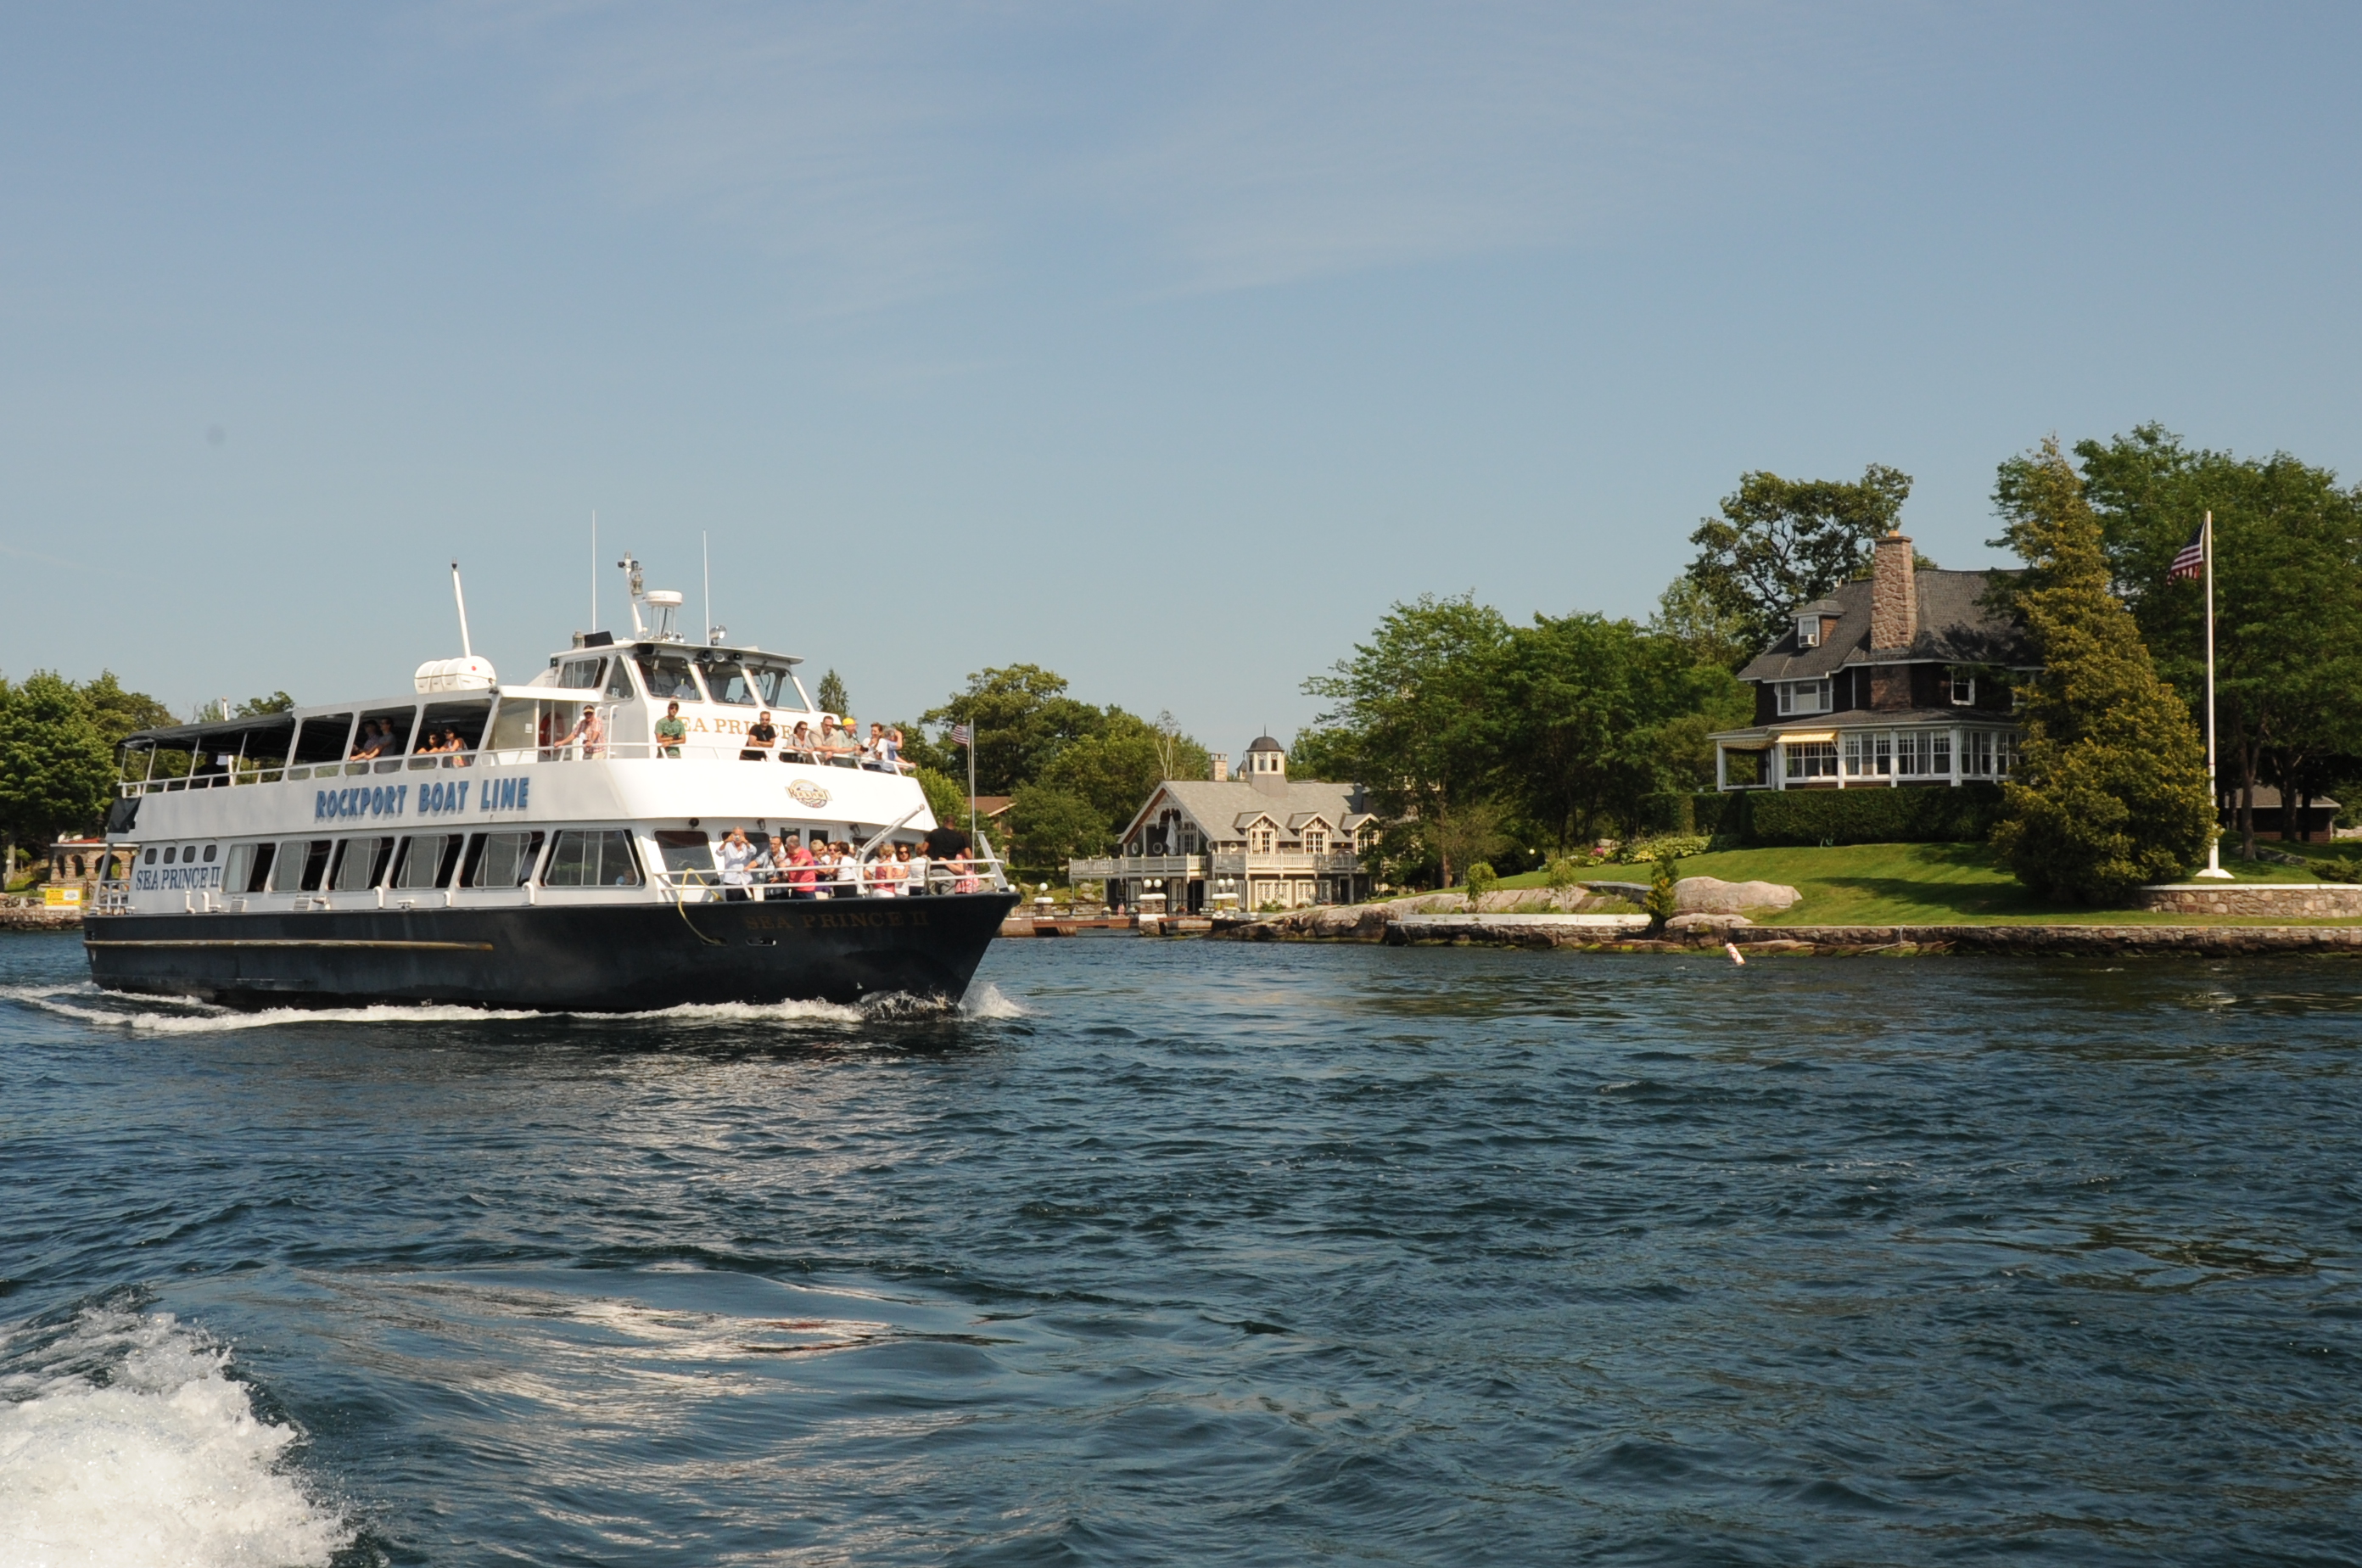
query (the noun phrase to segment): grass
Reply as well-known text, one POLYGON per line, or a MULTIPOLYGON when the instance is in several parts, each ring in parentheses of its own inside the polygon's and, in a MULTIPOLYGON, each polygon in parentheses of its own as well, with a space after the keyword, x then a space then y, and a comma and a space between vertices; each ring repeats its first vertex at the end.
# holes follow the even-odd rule
MULTIPOLYGON (((1984 845, 1896 844, 1796 848, 1759 848, 1711 853, 1681 860, 1680 876, 1712 876, 1727 881, 1762 880, 1795 887, 1804 898, 1787 911, 1756 917, 1763 924, 2138 923, 2292 924, 2352 922, 2283 920, 2267 917, 2204 917, 2132 911, 2109 911, 2042 900, 2022 886, 1984 845)), ((2237 883, 2320 884, 2305 869, 2268 862, 2226 861, 2237 883)), ((1650 874, 1647 866, 1606 866, 1588 871, 1586 878, 1645 882, 1650 874)), ((2273 845, 2311 859, 2341 856, 2347 846, 2273 845)), ((1532 872, 1503 879, 1503 887, 1546 886, 1544 874, 1532 872)))

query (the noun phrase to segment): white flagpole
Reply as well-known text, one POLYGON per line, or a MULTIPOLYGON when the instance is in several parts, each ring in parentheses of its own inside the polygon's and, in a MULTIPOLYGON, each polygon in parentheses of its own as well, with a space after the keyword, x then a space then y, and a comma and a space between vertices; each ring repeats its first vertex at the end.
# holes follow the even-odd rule
POLYGON ((2196 875, 2210 879, 2232 879, 2232 874, 2221 868, 2219 858, 2219 791, 2217 784, 2217 735, 2216 731, 2213 580, 2213 555, 2211 510, 2206 511, 2202 530, 2202 549, 2205 577, 2206 700, 2206 741, 2213 834, 2210 837, 2208 867, 2196 875))
POLYGON ((977 843, 976 829, 977 810, 976 805, 975 724, 972 719, 967 727, 969 735, 967 748, 970 818, 970 838, 972 846, 977 843))

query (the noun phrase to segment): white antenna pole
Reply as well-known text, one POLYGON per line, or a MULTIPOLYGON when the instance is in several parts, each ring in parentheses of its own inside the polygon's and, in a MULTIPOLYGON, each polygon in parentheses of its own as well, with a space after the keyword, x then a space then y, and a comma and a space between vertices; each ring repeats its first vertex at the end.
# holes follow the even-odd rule
POLYGON ((458 615, 462 640, 463 657, 472 658, 472 650, 469 639, 459 566, 455 559, 451 566, 455 596, 458 615))
POLYGON ((712 630, 713 622, 711 611, 711 587, 710 547, 707 532, 701 530, 701 546, 703 567, 704 600, 704 616, 705 636, 701 640, 710 643, 713 641, 712 630))
POLYGON ((594 632, 598 631, 597 584, 600 570, 599 560, 597 515, 595 509, 591 512, 590 549, 590 606, 588 631, 594 632))

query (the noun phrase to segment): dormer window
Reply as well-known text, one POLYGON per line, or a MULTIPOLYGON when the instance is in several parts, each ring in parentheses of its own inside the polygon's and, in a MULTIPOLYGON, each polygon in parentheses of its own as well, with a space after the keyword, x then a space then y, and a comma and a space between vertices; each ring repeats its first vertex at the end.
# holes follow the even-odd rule
POLYGON ((1821 640, 1821 618, 1817 613, 1798 615, 1795 622, 1797 645, 1800 649, 1816 647, 1821 640))
POLYGON ((1784 681, 1776 683, 1777 712, 1782 717, 1823 713, 1831 710, 1831 681, 1827 679, 1814 680, 1784 681))
POLYGON ((1953 706, 1972 706, 1975 701, 1975 678, 1970 674, 1954 671, 1949 679, 1949 700, 1953 706))

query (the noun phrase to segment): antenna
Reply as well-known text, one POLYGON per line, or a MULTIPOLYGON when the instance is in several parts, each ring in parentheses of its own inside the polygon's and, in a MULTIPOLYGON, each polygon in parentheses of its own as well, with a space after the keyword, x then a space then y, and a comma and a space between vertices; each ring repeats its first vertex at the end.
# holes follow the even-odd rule
POLYGON ((711 599, 710 546, 707 532, 701 530, 701 547, 703 571, 705 641, 710 645, 714 642, 711 599))
POLYGON ((599 558, 597 513, 594 508, 591 513, 590 545, 590 608, 588 630, 594 632, 598 629, 598 605, 597 583, 599 573, 598 562, 599 558))
POLYGON ((459 566, 456 559, 451 564, 455 598, 458 609, 462 640, 463 657, 472 658, 472 650, 469 640, 459 566))

